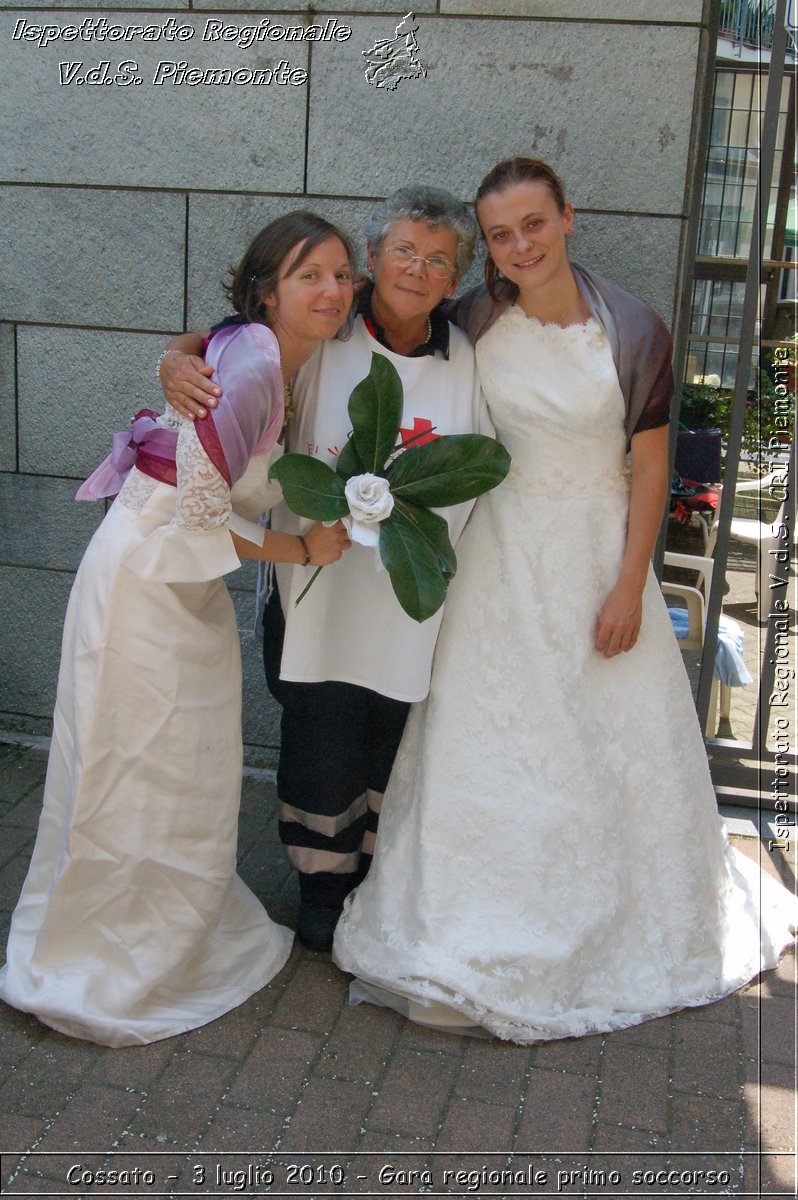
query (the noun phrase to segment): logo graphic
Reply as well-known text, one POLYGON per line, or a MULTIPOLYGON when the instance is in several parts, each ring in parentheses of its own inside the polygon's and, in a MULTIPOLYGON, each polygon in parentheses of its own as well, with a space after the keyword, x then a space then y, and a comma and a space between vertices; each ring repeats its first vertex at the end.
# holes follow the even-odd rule
POLYGON ((426 69, 417 58, 418 44, 416 36, 418 24, 413 13, 409 12, 396 27, 394 39, 378 39, 370 49, 362 52, 368 63, 364 71, 367 82, 373 86, 394 90, 402 79, 426 77, 426 69))

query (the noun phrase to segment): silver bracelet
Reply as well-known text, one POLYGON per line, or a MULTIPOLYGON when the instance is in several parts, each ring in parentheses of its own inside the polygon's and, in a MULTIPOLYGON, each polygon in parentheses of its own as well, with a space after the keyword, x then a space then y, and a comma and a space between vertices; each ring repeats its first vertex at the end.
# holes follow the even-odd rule
POLYGON ((160 367, 165 357, 169 354, 179 352, 176 348, 166 348, 159 356, 155 365, 155 370, 156 376, 160 383, 160 367))

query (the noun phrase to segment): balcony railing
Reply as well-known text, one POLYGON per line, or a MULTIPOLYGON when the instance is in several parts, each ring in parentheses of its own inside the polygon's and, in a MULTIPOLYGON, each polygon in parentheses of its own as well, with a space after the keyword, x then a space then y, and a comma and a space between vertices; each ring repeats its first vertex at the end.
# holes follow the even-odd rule
MULTIPOLYGON (((769 49, 772 45, 776 0, 722 0, 719 28, 720 35, 727 37, 739 46, 744 45, 755 48, 769 49)), ((791 30, 787 43, 794 52, 796 48, 795 31, 791 30)), ((798 8, 798 2, 791 6, 791 12, 798 8)))

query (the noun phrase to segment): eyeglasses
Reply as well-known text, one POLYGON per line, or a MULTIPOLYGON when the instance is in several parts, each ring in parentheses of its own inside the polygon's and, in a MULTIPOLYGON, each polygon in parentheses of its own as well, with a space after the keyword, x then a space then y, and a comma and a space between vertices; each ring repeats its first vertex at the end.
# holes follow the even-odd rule
POLYGON ((385 254, 389 256, 394 263, 404 269, 409 268, 415 261, 424 263, 430 276, 439 279, 448 279, 455 273, 456 267, 442 256, 434 256, 427 258, 414 254, 409 247, 401 245, 396 245, 383 248, 385 254))

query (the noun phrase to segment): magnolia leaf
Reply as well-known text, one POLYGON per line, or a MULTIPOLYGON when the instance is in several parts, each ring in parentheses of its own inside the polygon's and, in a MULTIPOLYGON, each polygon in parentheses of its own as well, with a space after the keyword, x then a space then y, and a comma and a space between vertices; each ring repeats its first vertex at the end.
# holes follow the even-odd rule
POLYGON ((336 472, 345 482, 350 478, 364 473, 364 468, 357 453, 353 439, 349 438, 340 452, 336 464, 336 472))
POLYGON ((454 576, 457 568, 457 561, 449 536, 449 529, 446 520, 440 515, 405 501, 396 501, 393 514, 397 522, 406 523, 414 528, 419 535, 435 552, 439 567, 447 582, 454 576))
POLYGON ((394 448, 399 430, 403 406, 403 392, 401 380, 392 363, 383 356, 372 352, 370 372, 354 389, 349 399, 348 412, 353 428, 352 440, 364 472, 383 475, 386 461, 394 448))
POLYGON ((425 506, 445 507, 472 499, 493 488, 505 478, 510 464, 510 456, 504 447, 492 438, 476 434, 445 435, 399 455, 386 472, 393 496, 425 506))
POLYGON ((349 506, 344 494, 345 482, 330 466, 308 455, 294 453, 284 455, 270 468, 269 479, 281 483, 286 504, 296 514, 316 521, 333 521, 349 514, 349 506))
POLYGON ((440 568, 437 552, 415 525, 399 518, 395 507, 391 516, 381 523, 379 547, 382 561, 390 576, 394 592, 403 610, 415 621, 422 622, 437 612, 445 600, 447 585, 440 568))

